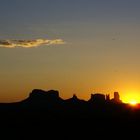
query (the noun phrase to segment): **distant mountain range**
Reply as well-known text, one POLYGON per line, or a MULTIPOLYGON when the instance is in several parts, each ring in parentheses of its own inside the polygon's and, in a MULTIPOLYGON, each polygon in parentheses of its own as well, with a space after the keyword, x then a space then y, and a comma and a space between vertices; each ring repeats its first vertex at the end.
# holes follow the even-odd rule
MULTIPOLYGON (((39 89, 34 89, 29 95, 29 97, 19 102, 13 103, 1 103, 0 106, 0 112, 2 112, 2 114, 7 113, 9 117, 11 114, 14 115, 19 115, 20 113, 21 117, 23 112, 25 117, 26 116, 32 116, 32 114, 36 114, 40 117, 42 113, 47 117, 45 118, 49 117, 51 119, 64 118, 94 118, 98 119, 100 118, 105 119, 109 119, 113 117, 115 118, 121 115, 121 116, 125 116, 130 117, 132 112, 130 111, 131 107, 127 104, 122 103, 118 92, 114 92, 114 98, 110 99, 109 95, 99 94, 101 93, 91 94, 91 98, 87 101, 79 99, 76 95, 73 95, 73 97, 65 100, 63 99, 59 96, 59 92, 55 90, 44 91, 39 89)), ((137 110, 134 111, 138 111, 138 108, 137 110)))
POLYGON ((114 92, 114 98, 110 99, 109 95, 99 94, 101 93, 91 94, 91 98, 87 101, 79 99, 75 94, 73 97, 65 100, 60 97, 58 91, 54 90, 45 91, 38 89, 34 89, 29 95, 29 97, 19 102, 13 103, 0 103, 0 128, 4 129, 8 129, 16 131, 22 130, 23 131, 28 130, 29 132, 33 130, 33 135, 36 130, 41 133, 44 132, 42 129, 43 128, 49 132, 53 129, 53 133, 56 133, 61 127, 65 132, 65 128, 68 129, 72 128, 74 130, 82 130, 83 127, 89 130, 92 125, 92 129, 100 129, 101 132, 102 128, 104 131, 108 128, 107 130, 118 128, 120 129, 120 126, 125 129, 133 127, 138 128, 140 123, 140 108, 134 108, 127 104, 122 103, 118 92, 114 92), (41 128, 41 131, 37 130, 41 128))

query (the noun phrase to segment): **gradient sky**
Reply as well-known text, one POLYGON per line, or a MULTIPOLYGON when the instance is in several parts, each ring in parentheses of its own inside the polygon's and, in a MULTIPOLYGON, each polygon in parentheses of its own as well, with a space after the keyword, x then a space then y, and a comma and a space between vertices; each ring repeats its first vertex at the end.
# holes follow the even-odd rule
POLYGON ((59 90, 61 98, 70 98, 74 92, 80 98, 88 100, 91 93, 108 93, 112 96, 114 91, 119 91, 121 98, 125 103, 131 100, 136 100, 140 102, 140 20, 140 0, 0 0, 0 45, 3 45, 0 49, 0 102, 8 102, 19 101, 27 97, 28 95, 34 88, 46 90, 52 89, 59 90), (62 39, 66 44, 42 44, 37 47, 25 48, 21 46, 19 47, 16 46, 12 48, 5 47, 2 43, 2 41, 13 40, 19 41, 20 40, 37 40, 35 39, 50 40, 62 39))

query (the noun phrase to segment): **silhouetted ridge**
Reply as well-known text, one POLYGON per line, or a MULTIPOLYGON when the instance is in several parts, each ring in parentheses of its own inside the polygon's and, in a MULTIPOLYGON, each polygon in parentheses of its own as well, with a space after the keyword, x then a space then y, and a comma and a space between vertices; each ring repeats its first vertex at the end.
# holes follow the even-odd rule
POLYGON ((111 101, 115 103, 122 103, 121 99, 120 101, 120 96, 118 92, 114 92, 114 97, 111 101))
POLYGON ((59 96, 59 92, 57 90, 53 90, 45 91, 38 89, 34 89, 30 94, 28 98, 22 101, 22 105, 25 106, 27 107, 25 108, 40 109, 55 110, 57 110, 63 103, 63 98, 62 100, 59 96))
POLYGON ((42 100, 47 99, 52 100, 56 100, 60 98, 59 96, 59 92, 55 90, 44 91, 39 89, 35 89, 30 93, 29 98, 32 99, 39 100, 40 99, 44 99, 42 100))
POLYGON ((101 103, 105 102, 105 95, 100 93, 95 93, 97 94, 91 94, 91 99, 90 97, 89 102, 97 103, 101 103))
MULTIPOLYGON (((21 102, 8 104, 0 104, 0 116, 1 124, 7 124, 7 127, 10 123, 10 126, 14 126, 16 124, 19 128, 19 126, 27 128, 29 125, 31 130, 32 129, 36 126, 38 132, 38 128, 44 127, 50 129, 53 123, 53 130, 57 125, 58 127, 57 131, 62 124, 63 121, 64 125, 63 128, 65 129, 68 123, 74 127, 77 123, 77 122, 88 124, 93 127, 94 126, 98 127, 98 126, 102 127, 104 124, 105 128, 109 126, 114 126, 118 125, 119 127, 122 126, 122 123, 127 124, 137 124, 138 120, 140 123, 140 106, 137 107, 139 108, 134 108, 130 107, 130 105, 122 103, 118 92, 114 92, 114 98, 112 99, 111 100, 109 94, 100 94, 102 93, 91 94, 91 98, 87 101, 82 100, 78 98, 75 94, 70 98, 65 100, 59 97, 59 91, 55 90, 44 91, 40 89, 34 89, 29 95, 29 97, 21 102)), ((78 127, 81 128, 82 130, 82 127, 78 127)))
POLYGON ((82 101, 79 99, 78 98, 74 93, 73 97, 66 100, 68 102, 72 102, 70 103, 74 102, 72 103, 77 102, 82 101))

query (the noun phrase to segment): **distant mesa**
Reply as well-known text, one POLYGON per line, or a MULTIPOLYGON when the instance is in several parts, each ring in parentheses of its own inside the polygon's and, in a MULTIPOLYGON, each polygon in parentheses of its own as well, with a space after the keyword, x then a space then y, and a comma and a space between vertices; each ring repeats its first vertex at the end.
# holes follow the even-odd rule
POLYGON ((103 94, 98 93, 94 94, 91 94, 91 99, 90 97, 89 102, 91 102, 100 103, 105 102, 105 95, 103 94))
POLYGON ((63 98, 62 100, 59 96, 59 92, 56 90, 52 90, 46 91, 39 89, 35 89, 30 93, 28 98, 22 101, 22 103, 27 103, 28 105, 37 106, 41 106, 45 107, 46 105, 50 105, 54 104, 52 105, 57 105, 61 103, 62 101, 63 103, 63 98))
POLYGON ((45 91, 39 89, 35 89, 30 93, 29 98, 34 99, 41 99, 45 98, 54 99, 58 99, 59 97, 59 92, 57 90, 53 90, 45 91))
POLYGON ((118 92, 114 92, 114 97, 111 101, 115 103, 122 103, 121 99, 120 101, 120 96, 118 92))
POLYGON ((31 121, 35 120, 39 122, 43 120, 42 124, 45 122, 49 123, 50 120, 55 120, 64 119, 68 120, 70 119, 75 120, 75 118, 80 119, 92 119, 96 124, 96 120, 100 120, 108 118, 113 118, 114 121, 116 117, 125 115, 121 108, 125 109, 123 110, 127 109, 125 104, 122 103, 118 92, 114 92, 114 96, 111 100, 109 94, 96 93, 91 95, 90 99, 86 101, 78 98, 76 94, 72 94, 74 95, 70 98, 68 99, 63 99, 59 96, 59 92, 56 90, 52 90, 46 91, 39 89, 35 89, 28 95, 30 96, 20 102, 16 103, 6 104, 0 104, 0 108, 1 114, 4 112, 5 116, 9 116, 10 113, 12 116, 16 116, 19 120, 20 123, 22 119, 22 116, 26 118, 26 121, 30 123, 31 121))
MULTIPOLYGON (((135 127, 134 123, 137 124, 140 120, 140 109, 133 109, 126 104, 121 102, 119 93, 114 91, 114 96, 111 100, 109 94, 96 93, 91 95, 90 99, 87 101, 79 99, 75 93, 72 98, 63 100, 59 95, 59 91, 55 90, 44 91, 40 89, 34 89, 25 100, 16 103, 0 104, 0 110, 1 128, 7 130, 10 126, 10 133, 12 129, 17 132, 14 126, 18 129, 19 128, 23 128, 23 131, 27 129, 30 131, 33 130, 33 135, 40 130, 42 132, 37 136, 42 136, 44 133, 48 137, 49 132, 53 132, 53 135, 57 134, 58 130, 63 127, 63 129, 67 131, 67 128, 72 128, 72 131, 75 127, 76 133, 79 128, 82 130, 88 129, 87 124, 93 131, 97 129, 96 133, 98 130, 101 135, 103 131, 107 129, 106 134, 108 134, 108 128, 109 128, 116 132, 120 129, 122 125, 126 125, 126 127, 132 124, 132 128, 131 126, 130 129, 135 127), (111 129, 113 128, 118 128, 116 129, 111 129), (85 126, 84 128, 84 124, 86 124, 85 126)), ((138 131, 140 126, 138 125, 138 131)), ((125 131, 124 127, 122 127, 125 131)))
MULTIPOLYGON (((73 94, 73 97, 65 100, 61 98, 60 99, 59 92, 56 90, 52 90, 46 91, 39 89, 34 89, 30 94, 28 98, 26 100, 33 102, 61 102, 59 101, 63 102, 62 101, 74 103, 82 102, 86 102, 87 101, 82 100, 78 99, 77 95, 75 94, 73 94)), ((103 103, 107 102, 118 103, 122 103, 121 99, 120 101, 120 96, 118 92, 114 92, 114 96, 111 100, 110 97, 110 95, 108 94, 104 95, 106 94, 99 93, 91 94, 91 96, 89 100, 87 102, 91 103, 103 103)))
POLYGON ((110 101, 110 95, 108 94, 106 94, 106 101, 110 101))

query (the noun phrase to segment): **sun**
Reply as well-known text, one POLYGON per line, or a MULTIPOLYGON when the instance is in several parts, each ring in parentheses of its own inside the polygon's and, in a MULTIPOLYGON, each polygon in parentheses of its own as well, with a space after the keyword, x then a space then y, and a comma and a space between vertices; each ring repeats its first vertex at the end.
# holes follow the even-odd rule
POLYGON ((129 103, 130 105, 135 106, 139 103, 135 100, 131 100, 129 103))

